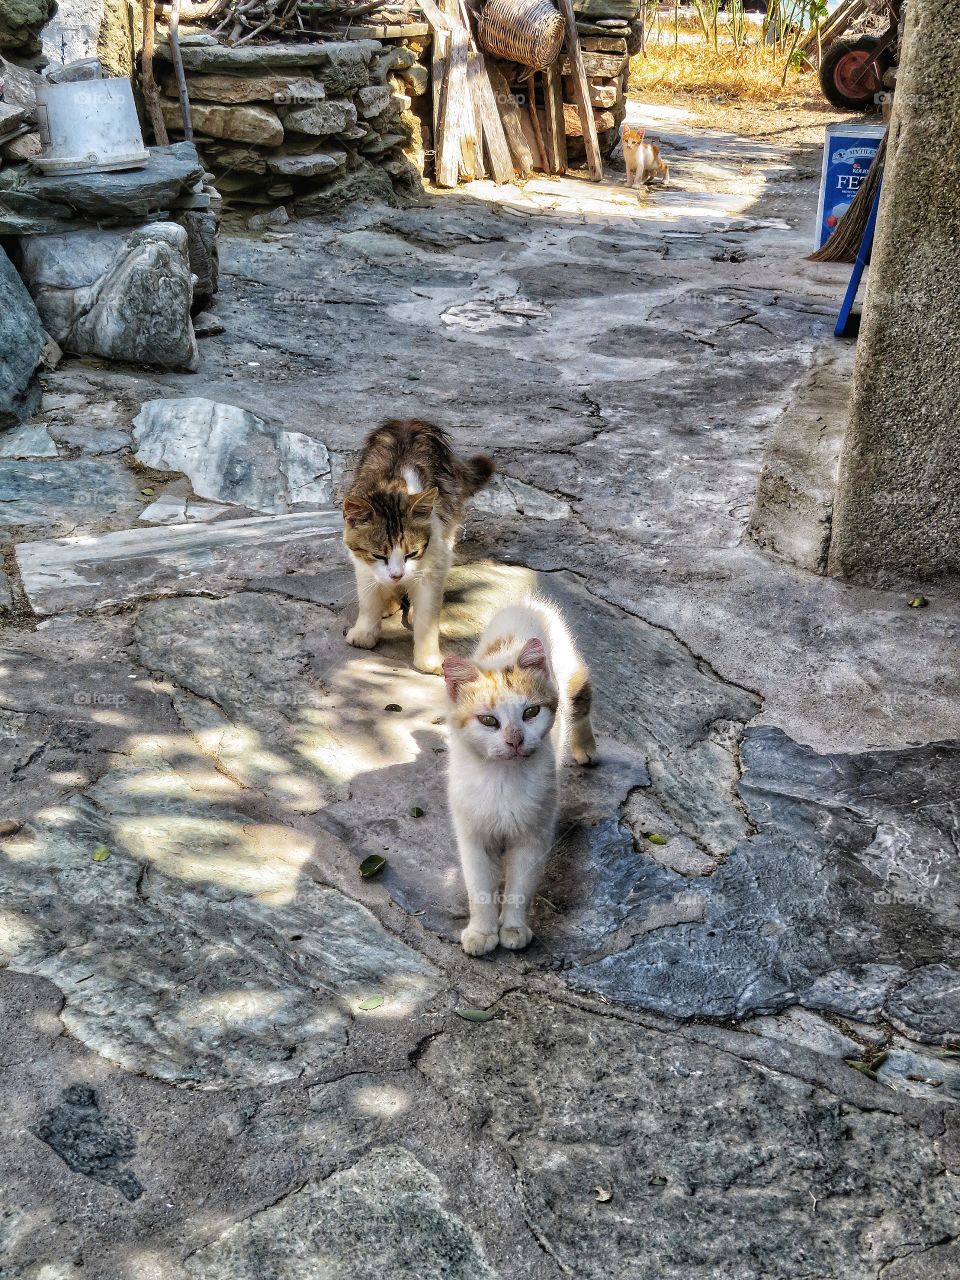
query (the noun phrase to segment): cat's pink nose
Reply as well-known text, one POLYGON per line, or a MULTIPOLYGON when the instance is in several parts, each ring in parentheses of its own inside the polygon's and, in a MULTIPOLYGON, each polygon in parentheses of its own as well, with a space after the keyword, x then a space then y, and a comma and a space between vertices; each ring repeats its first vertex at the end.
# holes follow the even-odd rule
POLYGON ((521 746, 523 739, 523 734, 521 729, 514 727, 504 730, 504 738, 507 744, 516 750, 521 746))
POLYGON ((398 581, 402 579, 404 575, 403 570, 398 571, 392 570, 389 573, 391 580, 398 581))

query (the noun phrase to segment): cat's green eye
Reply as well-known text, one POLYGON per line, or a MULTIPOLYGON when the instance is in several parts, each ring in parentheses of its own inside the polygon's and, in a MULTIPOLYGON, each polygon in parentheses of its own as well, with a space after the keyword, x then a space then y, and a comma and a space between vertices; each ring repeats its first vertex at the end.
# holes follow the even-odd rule
POLYGON ((538 715, 541 708, 539 704, 536 704, 526 707, 521 718, 525 721, 529 721, 533 719, 538 715))
POLYGON ((500 721, 494 715, 478 715, 477 718, 482 725, 489 728, 500 728, 500 721))

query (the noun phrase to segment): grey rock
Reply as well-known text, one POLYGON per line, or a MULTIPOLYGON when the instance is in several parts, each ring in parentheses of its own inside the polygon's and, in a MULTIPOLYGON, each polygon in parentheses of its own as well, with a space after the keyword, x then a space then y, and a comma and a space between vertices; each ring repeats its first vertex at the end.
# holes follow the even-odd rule
MULTIPOLYGON (((213 137, 264 146, 275 146, 283 140, 283 127, 274 111, 258 105, 223 105, 198 102, 191 104, 191 119, 197 133, 213 137)), ((161 105, 164 121, 168 128, 182 130, 183 124, 179 103, 163 99, 161 105)))
POLYGON ((785 1280, 802 1273, 839 1280, 861 1280, 907 1252, 936 1245, 960 1231, 960 1214, 934 1144, 900 1117, 844 1107, 833 1095, 705 1046, 527 996, 511 996, 499 1006, 499 1018, 479 1035, 465 1023, 427 1045, 417 1064, 455 1108, 466 1108, 516 1167, 527 1219, 565 1273, 591 1280, 704 1280, 735 1275, 740 1280, 785 1280), (596 1187, 610 1190, 610 1201, 597 1204, 596 1187))
POLYGON ((144 523, 161 524, 206 523, 229 511, 228 507, 216 504, 190 501, 187 497, 170 493, 166 493, 139 513, 139 520, 144 523))
POLYGON ((428 69, 419 63, 415 63, 409 67, 400 70, 399 75, 409 92, 413 96, 420 96, 427 92, 430 84, 430 74, 428 69))
MULTIPOLYGON (((18 544, 16 555, 24 589, 35 612, 46 615, 62 609, 93 609, 146 596, 195 592, 233 586, 276 575, 317 561, 325 538, 331 542, 331 558, 339 558, 339 533, 343 526, 339 514, 305 512, 291 515, 217 522, 207 527, 192 526, 122 530, 106 534, 18 544)), ((9 512, 12 522, 48 523, 50 519, 42 482, 31 487, 28 499, 20 498, 20 509, 9 512)), ((9 488, 9 477, 0 466, 0 487, 9 488)), ((128 502, 138 510, 142 503, 135 491, 128 502)), ((70 496, 76 497, 79 491, 71 486, 70 496)), ((84 505, 78 515, 88 512, 84 505)), ((6 464, 7 468, 26 464, 6 464)))
POLYGON ((10 458, 17 459, 58 457, 58 451, 45 426, 22 424, 7 431, 0 432, 0 458, 10 458))
MULTIPOLYGON (((381 46, 377 41, 360 40, 341 43, 277 43, 264 45, 229 47, 209 42, 182 46, 183 67, 189 72, 216 72, 225 71, 245 73, 251 70, 269 75, 274 69, 296 67, 318 68, 320 75, 340 69, 349 70, 358 66, 366 68, 381 46)), ((156 53, 158 59, 170 62, 169 45, 158 43, 156 53)))
POLYGON ((219 260, 218 237, 219 219, 213 212, 188 210, 176 213, 174 220, 186 230, 188 259, 191 272, 196 277, 193 290, 192 308, 196 312, 208 307, 216 296, 219 288, 219 260))
POLYGON ((492 481, 472 500, 475 509, 492 514, 525 515, 535 519, 550 520, 562 520, 570 517, 571 509, 568 503, 514 478, 502 475, 495 475, 492 481))
POLYGON ((198 496, 276 515, 304 505, 323 506, 330 503, 332 492, 329 455, 324 444, 301 433, 276 430, 245 409, 198 398, 147 401, 133 422, 138 460, 156 469, 181 471, 188 475, 198 496))
POLYGON ((359 113, 365 120, 381 115, 391 103, 391 91, 388 85, 370 85, 359 89, 356 94, 360 104, 359 113))
MULTIPOLYGON (((5 460, 0 463, 0 498, 5 520, 9 525, 74 531, 78 525, 99 523, 114 518, 133 519, 143 502, 138 497, 138 481, 128 469, 111 460, 89 459, 60 459, 56 461, 27 461, 5 460)), ((20 546, 19 550, 43 544, 27 543, 20 546)))
POLYGON ((800 1006, 786 1010, 778 1015, 751 1019, 741 1024, 742 1028, 755 1034, 802 1045, 817 1052, 839 1057, 859 1058, 862 1051, 860 1045, 821 1016, 800 1006))
POLYGON ((247 226, 249 230, 260 231, 270 228, 285 226, 290 221, 289 214, 284 206, 278 206, 268 212, 256 214, 247 219, 247 226))
POLYGON ((307 178, 331 174, 344 167, 347 159, 346 153, 342 151, 318 152, 301 155, 279 155, 268 157, 267 164, 271 172, 287 176, 307 178))
POLYGON ((193 317, 193 324, 195 335, 199 338, 204 337, 217 336, 225 331, 225 326, 222 320, 212 311, 203 311, 193 317))
POLYGON ((365 163, 363 168, 355 169, 334 178, 322 187, 293 202, 294 213, 302 217, 333 212, 347 205, 371 202, 397 203, 390 177, 380 167, 365 163))
POLYGON ((155 366, 193 370, 199 365, 196 343, 190 321, 193 288, 189 261, 187 232, 175 223, 155 223, 133 230, 82 230, 51 236, 28 238, 22 243, 23 275, 46 327, 64 350, 155 366))
POLYGON ((151 147, 149 163, 141 169, 108 173, 41 175, 21 166, 0 171, 0 200, 4 201, 25 197, 67 208, 76 216, 117 218, 122 221, 140 220, 148 214, 167 209, 201 179, 203 170, 193 143, 179 142, 166 147, 151 147))
POLYGON ((35 371, 41 362, 46 337, 36 306, 6 254, 0 248, 0 427, 29 414, 39 398, 33 379, 35 371))
POLYGON ((384 1276, 422 1280, 496 1280, 496 1273, 486 1260, 476 1236, 445 1205, 447 1197, 440 1181, 405 1149, 386 1146, 363 1157, 350 1168, 321 1182, 312 1182, 243 1223, 237 1224, 212 1244, 187 1258, 186 1269, 193 1280, 256 1280, 266 1274, 274 1280, 300 1280, 307 1274, 323 1275, 326 1280, 378 1280, 384 1276))
POLYGON ((345 99, 328 99, 310 106, 293 109, 284 118, 284 131, 289 132, 301 133, 313 136, 326 136, 340 133, 357 123, 357 108, 353 103, 345 99))

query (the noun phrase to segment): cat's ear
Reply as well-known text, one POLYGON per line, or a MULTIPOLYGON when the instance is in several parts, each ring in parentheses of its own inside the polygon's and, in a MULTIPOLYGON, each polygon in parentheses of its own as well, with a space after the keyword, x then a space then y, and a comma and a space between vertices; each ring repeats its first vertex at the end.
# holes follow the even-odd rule
POLYGON ((545 671, 547 670, 547 660, 544 646, 540 638, 532 638, 525 643, 518 657, 517 664, 521 669, 540 668, 545 671))
POLYGON ((411 514, 425 515, 432 511, 434 505, 439 495, 437 487, 432 487, 411 496, 409 502, 409 510, 411 514))
POLYGON ((370 517, 372 509, 367 499, 358 494, 350 493, 345 498, 343 504, 343 513, 346 523, 351 527, 370 517))
POLYGON ((448 693, 452 700, 456 701, 461 686, 476 679, 479 674, 478 668, 471 662, 458 656, 450 655, 443 660, 442 669, 448 693))

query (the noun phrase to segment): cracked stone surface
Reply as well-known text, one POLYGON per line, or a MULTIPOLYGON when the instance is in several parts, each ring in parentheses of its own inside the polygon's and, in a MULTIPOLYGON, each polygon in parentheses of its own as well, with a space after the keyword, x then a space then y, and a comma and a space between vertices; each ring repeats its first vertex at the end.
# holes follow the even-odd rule
POLYGON ((47 376, 36 414, 0 439, 4 609, 0 656, 0 1010, 0 1099, 11 1138, 0 1146, 0 1274, 13 1280, 231 1280, 379 1276, 634 1280, 940 1280, 957 1269, 960 1234, 960 774, 957 598, 930 585, 928 609, 909 610, 906 594, 846 587, 769 558, 745 535, 765 454, 829 337, 848 270, 805 262, 820 153, 812 143, 711 134, 631 104, 668 150, 671 188, 641 201, 616 184, 539 179, 509 190, 482 182, 401 210, 366 205, 256 238, 224 235, 218 323, 192 376, 67 362, 47 376), (419 415, 447 425, 460 449, 494 453, 497 479, 471 506, 445 599, 442 648, 464 652, 498 603, 534 586, 559 600, 593 669, 601 768, 563 771, 561 826, 533 916, 536 938, 528 952, 469 960, 457 945, 465 904, 444 799, 443 683, 412 669, 409 635, 393 617, 369 654, 344 645, 355 604, 335 502, 364 433, 381 417, 419 415), (358 873, 370 853, 387 858, 379 876, 358 873))
POLYGON ((419 1066, 442 1092, 470 1111, 492 1141, 510 1150, 527 1219, 565 1274, 601 1279, 618 1273, 642 1280, 709 1280, 721 1274, 748 1280, 786 1280, 799 1274, 858 1280, 896 1259, 907 1249, 929 1248, 960 1232, 960 1201, 932 1143, 890 1117, 858 1111, 814 1087, 665 1035, 528 997, 512 996, 503 1002, 501 1019, 486 1036, 462 1030, 427 1047, 419 1066), (610 1192, 610 1199, 598 1204, 597 1187, 610 1192))

